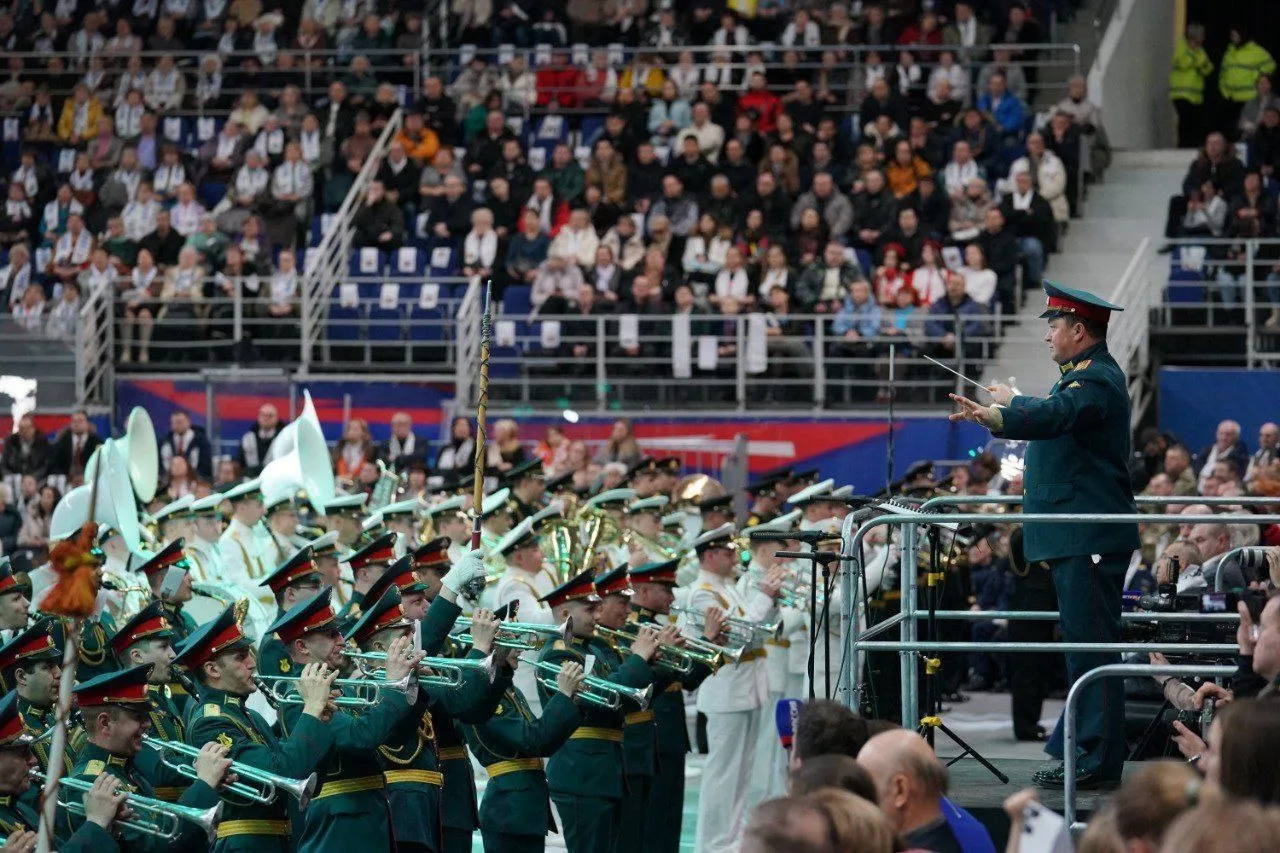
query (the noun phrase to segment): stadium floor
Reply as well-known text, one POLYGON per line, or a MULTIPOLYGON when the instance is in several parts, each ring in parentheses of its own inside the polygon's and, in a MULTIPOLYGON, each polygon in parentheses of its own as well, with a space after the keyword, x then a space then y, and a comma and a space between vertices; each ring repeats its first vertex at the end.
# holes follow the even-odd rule
MULTIPOLYGON (((977 815, 991 829, 998 849, 1003 849, 1008 824, 1003 815, 1002 804, 1006 797, 1024 787, 1029 787, 1032 773, 1047 760, 1041 744, 1017 742, 1013 737, 1009 721, 1009 694, 972 694, 972 700, 943 715, 945 723, 1011 778, 1008 784, 1002 783, 971 758, 963 759, 950 768, 952 798, 977 815)), ((686 790, 681 853, 695 853, 695 833, 704 756, 690 755, 686 770, 686 790)), ((938 753, 945 761, 955 757, 960 750, 941 734, 937 740, 938 753)), ((1045 703, 1043 725, 1052 729, 1063 703, 1051 701, 1045 703)), ((1052 808, 1061 812, 1062 798, 1058 792, 1044 792, 1041 799, 1052 808)), ((1082 814, 1090 812, 1096 796, 1082 791, 1080 802, 1082 814)), ((547 850, 563 850, 564 846, 557 834, 547 837, 547 850)), ((474 853, 483 853, 478 832, 473 845, 474 853)))

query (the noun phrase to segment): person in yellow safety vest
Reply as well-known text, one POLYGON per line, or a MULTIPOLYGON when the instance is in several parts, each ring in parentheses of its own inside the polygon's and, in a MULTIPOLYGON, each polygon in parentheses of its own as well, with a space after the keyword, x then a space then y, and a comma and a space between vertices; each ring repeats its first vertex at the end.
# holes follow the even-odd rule
POLYGON ((1182 148, 1198 148, 1203 142, 1205 133, 1204 114, 1204 90, 1206 77, 1213 72, 1214 66, 1203 46, 1205 37, 1204 25, 1193 23, 1187 26, 1184 39, 1176 46, 1169 78, 1169 95, 1177 116, 1177 147, 1182 148))
POLYGON ((1223 57, 1219 74, 1219 89, 1224 99, 1231 106, 1230 127, 1235 126, 1241 107, 1255 96, 1257 78, 1263 74, 1270 74, 1276 70, 1276 62, 1266 49, 1250 38, 1246 40, 1238 29, 1232 28, 1229 34, 1230 42, 1223 57))

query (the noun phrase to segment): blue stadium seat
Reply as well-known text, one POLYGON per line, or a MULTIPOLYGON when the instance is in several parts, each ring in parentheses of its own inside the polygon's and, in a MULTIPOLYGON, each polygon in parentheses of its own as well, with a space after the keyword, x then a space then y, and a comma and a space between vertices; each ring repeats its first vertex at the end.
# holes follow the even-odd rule
POLYGON ((503 312, 509 319, 521 320, 531 314, 533 307, 531 301, 532 285, 508 285, 503 292, 503 312))
POLYGON ((456 277, 460 270, 459 252, 450 245, 434 245, 427 250, 428 254, 426 272, 427 277, 439 278, 456 277))
POLYGON ((590 145, 595 137, 603 131, 605 121, 604 116, 596 115, 583 116, 581 127, 581 145, 590 145))
POLYGON ((406 316, 403 304, 403 295, 398 284, 394 282, 388 282, 376 286, 377 293, 368 303, 367 317, 368 321, 368 341, 378 343, 388 343, 401 341, 404 337, 404 323, 406 316), (394 293, 389 289, 384 292, 387 287, 394 289, 394 293), (394 303, 390 300, 394 294, 394 303))
POLYGON ((452 314, 452 304, 445 301, 447 287, 429 283, 415 287, 407 287, 403 289, 409 306, 408 317, 408 338, 416 342, 432 342, 445 340, 445 322, 452 314))
POLYGON ((1187 247, 1179 247, 1171 253, 1169 278, 1167 286, 1167 301, 1171 303, 1204 303, 1206 299, 1203 257, 1189 257, 1192 253, 1187 251, 1187 247), (1189 255, 1184 261, 1184 251, 1189 255))
POLYGON ((360 305, 343 305, 340 297, 341 285, 335 285, 332 295, 329 308, 328 339, 332 342, 350 343, 360 341, 363 322, 363 311, 360 305))
POLYGON ((365 279, 376 276, 380 276, 385 272, 387 263, 386 254, 375 249, 354 249, 348 262, 348 274, 353 277, 365 279))
POLYGON ((201 183, 197 191, 198 198, 202 205, 207 209, 212 209, 222 200, 226 193, 227 185, 223 183, 206 181, 201 183))

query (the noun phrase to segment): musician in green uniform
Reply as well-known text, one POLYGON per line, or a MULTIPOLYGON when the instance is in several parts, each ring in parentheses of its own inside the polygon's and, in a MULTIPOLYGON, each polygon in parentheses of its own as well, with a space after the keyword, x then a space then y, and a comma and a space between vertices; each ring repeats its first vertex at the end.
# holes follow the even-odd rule
MULTIPOLYGON (((300 549, 265 578, 260 585, 269 587, 274 595, 278 606, 277 621, 298 604, 315 596, 322 587, 322 576, 313 556, 312 545, 300 549)), ((294 667, 282 641, 271 632, 264 632, 259 644, 257 655, 257 666, 260 673, 267 675, 288 675, 294 672, 294 667)))
MULTIPOLYGON (((451 564, 448 557, 449 539, 440 537, 416 550, 413 558, 415 571, 424 585, 424 599, 429 602, 425 616, 420 624, 421 647, 428 655, 446 657, 484 656, 473 647, 470 653, 448 634, 462 611, 457 602, 459 595, 469 582, 485 577, 484 555, 479 549, 469 550, 455 563, 451 564)), ((480 826, 473 771, 459 720, 441 705, 430 709, 440 768, 444 775, 441 803, 442 817, 442 850, 446 853, 470 853, 474 831, 480 826)), ((489 712, 494 709, 504 688, 496 682, 489 712)), ((479 724, 489 717, 487 713, 465 721, 479 724)))
POLYGON ((189 574, 190 566, 184 540, 179 538, 162 547, 159 552, 138 567, 138 571, 146 578, 154 600, 161 602, 176 641, 180 641, 191 634, 198 627, 195 619, 183 611, 183 605, 192 599, 191 579, 189 574), (161 594, 169 569, 179 570, 184 574, 180 583, 172 593, 161 594))
POLYGON ((0 556, 0 633, 7 638, 26 628, 29 621, 29 611, 32 594, 32 586, 29 576, 24 572, 14 572, 9 556, 0 556))
MULTIPOLYGON (((376 751, 414 707, 407 693, 418 690, 411 677, 423 655, 413 650, 408 636, 393 641, 388 649, 384 679, 379 680, 372 700, 368 691, 343 688, 329 724, 333 742, 321 759, 319 770, 322 786, 304 810, 295 845, 297 853, 315 853, 371 845, 374 850, 394 845, 385 781, 376 751), (369 703, 354 709, 346 704, 354 700, 369 703)), ((318 664, 341 671, 348 669, 345 641, 330 602, 329 588, 297 605, 268 629, 279 636, 296 667, 318 664)), ((286 736, 303 722, 303 701, 286 699, 280 706, 280 728, 286 736)))
MULTIPOLYGON (((712 668, 696 661, 690 672, 666 683, 665 688, 655 694, 651 707, 656 729, 656 751, 655 770, 646 812, 646 849, 655 853, 678 853, 683 815, 685 782, 685 760, 690 748, 686 719, 683 691, 696 689, 712 672, 712 668)), ((668 615, 675 599, 676 573, 680 560, 645 563, 629 571, 633 592, 630 602, 635 625, 656 625, 668 615)), ((704 626, 704 638, 713 639, 721 633, 723 613, 711 608, 704 626)), ((627 745, 633 740, 632 726, 626 729, 627 745)))
MULTIPOLYGON (((61 653, 52 635, 53 620, 41 618, 0 648, 0 668, 5 686, 17 690, 17 705, 28 734, 36 738, 33 748, 40 769, 44 772, 48 768, 50 740, 44 736, 53 725, 61 675, 61 653)), ((64 771, 69 773, 74 765, 75 754, 85 741, 84 732, 79 726, 69 726, 66 752, 64 758, 64 771)), ((39 792, 32 790, 23 799, 33 807, 37 806, 39 792)))
MULTIPOLYGON (((295 690, 304 701, 287 737, 279 739, 264 719, 244 705, 246 698, 257 689, 254 680, 254 657, 251 643, 242 633, 230 606, 218 617, 204 624, 180 646, 175 663, 186 667, 199 684, 201 702, 194 704, 187 721, 186 743, 199 747, 214 741, 228 748, 232 760, 290 780, 311 777, 332 748, 333 736, 328 723, 333 710, 329 694, 337 672, 318 662, 302 668, 295 690)), ((223 793, 224 809, 212 853, 291 853, 288 805, 282 794, 266 805, 223 793)))
MULTIPOLYGON (((1024 509, 1027 514, 1134 514, 1136 510, 1126 470, 1130 454, 1130 402, 1123 370, 1107 349, 1106 328, 1112 311, 1123 310, 1089 293, 1046 281, 1048 330, 1044 338, 1062 373, 1046 398, 1017 395, 1006 385, 994 385, 986 389, 995 402, 989 406, 952 394, 963 410, 950 417, 980 423, 1002 438, 1027 441, 1024 509)), ((1137 523, 1025 524, 1024 542, 1025 560, 1048 562, 1056 588, 1065 642, 1120 642, 1121 587, 1133 552, 1140 545, 1137 523)), ((1114 678, 1097 680, 1082 691, 1078 707, 1079 787, 1094 788, 1118 783, 1125 758, 1123 681, 1114 678)), ((1059 762, 1037 772, 1033 781, 1044 787, 1063 787, 1061 719, 1045 750, 1059 762)), ((1073 683, 1091 669, 1120 661, 1116 653, 1067 653, 1068 682, 1073 683)))
MULTIPOLYGON (((88 741, 77 757, 73 776, 91 782, 104 774, 113 776, 131 793, 156 799, 154 784, 141 771, 134 759, 143 748, 142 739, 150 723, 151 703, 149 684, 152 664, 109 673, 80 684, 75 691, 76 702, 84 718, 88 741)), ((207 743, 193 761, 196 778, 177 801, 178 805, 204 811, 217 806, 219 799, 218 788, 222 785, 230 766, 227 747, 219 743, 207 743)), ((208 845, 205 829, 191 821, 177 820, 178 835, 173 840, 142 832, 125 821, 114 826, 124 849, 131 851, 200 850, 208 845)), ((69 835, 84 822, 84 817, 63 809, 60 814, 69 835)), ((69 802, 79 802, 83 793, 75 788, 64 787, 61 797, 69 802)))
MULTIPOLYGON (((569 737, 568 741, 552 756, 546 769, 549 788, 563 825, 562 830, 569 853, 601 853, 615 850, 620 827, 624 782, 623 729, 627 712, 637 709, 620 701, 615 709, 593 705, 583 708, 582 723, 569 737)), ((560 665, 571 662, 585 665, 588 654, 594 658, 593 675, 623 686, 643 688, 652 685, 651 663, 658 651, 659 633, 653 627, 641 627, 625 660, 594 638, 600 601, 589 569, 574 577, 541 599, 554 611, 556 622, 571 618, 573 636, 569 641, 557 640, 540 650, 538 662, 560 665)), ((539 682, 539 694, 545 708, 556 691, 539 682)))
MULTIPOLYGON (((153 601, 122 626, 111 640, 112 649, 121 668, 150 666, 148 690, 151 735, 165 741, 185 742, 184 714, 170 692, 175 654, 172 643, 176 635, 161 602, 153 601)), ((156 749, 147 746, 137 754, 135 761, 140 771, 152 784, 159 799, 177 801, 190 783, 189 779, 165 765, 156 749)))
POLYGON ((395 538, 394 533, 383 533, 368 544, 353 552, 347 560, 354 582, 350 599, 338 614, 338 619, 344 622, 353 621, 361 615, 361 607, 369 588, 395 558, 394 552, 395 538))
POLYGON ((544 507, 546 486, 542 460, 538 456, 528 461, 514 467, 507 472, 503 479, 503 484, 510 489, 510 497, 513 503, 513 523, 516 524, 535 514, 544 507))
MULTIPOLYGON (((480 823, 485 853, 540 853, 545 850, 547 831, 555 831, 543 758, 553 755, 581 723, 582 715, 574 700, 585 676, 581 664, 568 661, 555 677, 556 693, 544 706, 541 717, 535 715, 524 695, 509 677, 503 680, 506 687, 496 711, 488 721, 478 725, 464 727, 466 738, 477 760, 484 766, 489 779, 480 808, 480 823)), ((513 674, 519 664, 520 649, 504 648, 495 653, 501 658, 503 670, 513 674)))
MULTIPOLYGON (((11 692, 0 701, 0 839, 11 837, 14 832, 26 832, 33 836, 39 824, 39 815, 25 794, 40 787, 29 773, 32 761, 32 737, 25 729, 22 718, 18 711, 17 693, 11 692)), ((117 853, 121 847, 110 830, 128 792, 115 793, 117 785, 105 777, 81 798, 87 816, 77 831, 55 845, 63 853, 117 853)))

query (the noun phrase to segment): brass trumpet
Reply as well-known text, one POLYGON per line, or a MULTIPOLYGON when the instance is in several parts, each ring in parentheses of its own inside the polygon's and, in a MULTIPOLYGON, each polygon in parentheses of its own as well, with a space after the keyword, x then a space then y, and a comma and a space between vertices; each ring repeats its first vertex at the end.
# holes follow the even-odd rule
MULTIPOLYGON (((552 625, 537 623, 505 622, 501 623, 495 640, 495 645, 502 648, 525 650, 535 650, 554 640, 568 641, 572 636, 571 628, 572 620, 568 618, 563 623, 552 625)), ((466 645, 473 645, 471 632, 465 632, 452 636, 455 641, 466 645)), ((470 628, 472 621, 469 617, 459 617, 455 624, 463 628, 470 628)))
MULTIPOLYGON (((701 663, 714 671, 723 664, 720 653, 698 648, 686 648, 669 644, 660 644, 658 664, 678 674, 686 675, 691 672, 696 664, 701 663)), ((623 649, 630 650, 632 643, 636 640, 636 636, 625 631, 597 626, 596 633, 613 639, 623 649)))
MULTIPOLYGON (((366 694, 372 690, 372 695, 340 696, 332 700, 335 706, 340 707, 366 710, 375 706, 381 697, 381 692, 383 688, 402 690, 409 686, 410 676, 398 682, 392 683, 372 678, 339 678, 332 683, 335 687, 356 690, 366 694)), ((290 691, 301 679, 296 676, 254 675, 253 682, 273 706, 302 704, 303 700, 300 694, 290 691)))
MULTIPOLYGON (((454 689, 461 687, 467 671, 479 671, 485 674, 489 683, 493 682, 496 676, 495 657, 491 654, 482 660, 459 659, 440 657, 425 657, 419 664, 417 680, 422 684, 454 689)), ((367 680, 353 679, 354 684, 371 685, 388 684, 374 672, 386 664, 386 652, 347 652, 347 656, 359 662, 362 672, 367 676, 372 676, 367 680)), ((340 678, 337 683, 344 682, 340 678)))
MULTIPOLYGON (((224 791, 263 804, 274 802, 279 791, 283 791, 297 800, 300 809, 305 809, 317 787, 317 775, 313 773, 305 779, 294 779, 276 775, 249 765, 233 761, 230 768, 242 781, 225 786, 224 791)), ((151 736, 143 736, 143 743, 159 752, 163 764, 183 776, 194 780, 197 776, 193 765, 169 759, 165 753, 172 753, 193 760, 200 754, 200 749, 179 741, 170 741, 151 736)))
MULTIPOLYGON (((748 646, 760 639, 779 639, 783 628, 781 620, 772 623, 756 622, 741 618, 726 616, 723 621, 725 635, 737 645, 748 646)), ((670 609, 672 614, 687 616, 696 630, 705 627, 705 614, 695 609, 674 606, 670 609)))
MULTIPOLYGON (((210 844, 216 839, 216 827, 222 815, 222 802, 207 810, 201 810, 130 793, 126 801, 134 816, 115 822, 121 826, 168 841, 176 840, 180 830, 179 821, 187 821, 199 825, 206 833, 210 844)), ((60 786, 85 793, 91 789, 94 783, 74 777, 62 776, 59 781, 60 786)), ((60 799, 59 804, 69 813, 85 817, 83 803, 60 799)), ((35 767, 27 772, 32 779, 43 784, 47 775, 35 767)))
MULTIPOLYGON (((621 707, 624 700, 634 704, 641 710, 646 710, 649 706, 653 691, 652 683, 644 688, 635 688, 622 685, 600 678, 588 675, 584 679, 577 695, 587 703, 615 711, 621 707)), ((545 661, 538 661, 533 665, 537 671, 546 675, 538 675, 538 682, 548 689, 554 691, 559 689, 555 679, 561 671, 561 665, 545 661)))

